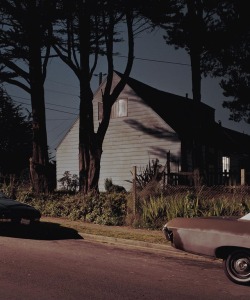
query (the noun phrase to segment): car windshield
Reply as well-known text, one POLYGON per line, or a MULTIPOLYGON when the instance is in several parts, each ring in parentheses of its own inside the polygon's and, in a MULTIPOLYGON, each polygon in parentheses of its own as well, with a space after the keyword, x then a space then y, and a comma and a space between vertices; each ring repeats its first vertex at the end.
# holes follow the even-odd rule
POLYGON ((249 213, 244 216, 239 219, 247 220, 250 220, 250 213, 249 213))

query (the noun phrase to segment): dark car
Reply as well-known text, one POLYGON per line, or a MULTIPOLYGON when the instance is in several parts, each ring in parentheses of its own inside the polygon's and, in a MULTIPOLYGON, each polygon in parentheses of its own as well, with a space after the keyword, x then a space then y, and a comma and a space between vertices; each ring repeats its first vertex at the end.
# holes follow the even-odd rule
POLYGON ((7 196, 0 192, 0 221, 4 222, 8 222, 9 221, 13 223, 19 224, 33 224, 39 222, 41 217, 41 213, 38 210, 31 206, 9 198, 7 196))
POLYGON ((250 214, 248 214, 243 217, 212 217, 190 218, 175 218, 167 223, 163 228, 164 236, 171 242, 173 247, 188 252, 200 255, 213 257, 223 260, 223 265, 226 276, 232 281, 239 284, 250 285, 250 214))

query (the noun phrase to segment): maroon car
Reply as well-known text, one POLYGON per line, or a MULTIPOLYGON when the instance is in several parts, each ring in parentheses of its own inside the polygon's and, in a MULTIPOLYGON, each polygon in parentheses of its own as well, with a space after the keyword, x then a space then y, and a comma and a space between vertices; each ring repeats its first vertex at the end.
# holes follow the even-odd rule
POLYGON ((225 273, 229 279, 235 283, 249 285, 250 283, 250 213, 242 217, 212 217, 190 218, 175 218, 167 223, 163 228, 164 236, 171 242, 173 247, 188 252, 200 255, 213 257, 223 259, 223 265, 225 273))

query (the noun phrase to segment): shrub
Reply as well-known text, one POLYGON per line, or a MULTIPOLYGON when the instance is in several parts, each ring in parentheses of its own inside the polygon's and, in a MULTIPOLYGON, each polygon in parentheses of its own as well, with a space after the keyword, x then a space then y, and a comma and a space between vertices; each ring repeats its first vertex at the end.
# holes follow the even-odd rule
POLYGON ((79 179, 77 175, 76 174, 70 175, 72 174, 68 171, 65 171, 62 178, 61 178, 57 181, 62 184, 63 190, 69 191, 76 192, 79 186, 79 179))
POLYGON ((139 190, 143 190, 150 182, 160 182, 164 175, 166 166, 167 165, 163 166, 160 164, 158 159, 154 159, 156 160, 149 161, 147 166, 143 168, 140 169, 136 175, 135 181, 136 179, 136 185, 139 190))
POLYGON ((122 193, 113 193, 111 194, 101 193, 96 200, 95 204, 91 206, 93 207, 91 208, 86 216, 86 220, 89 221, 99 224, 108 225, 124 225, 124 222, 126 214, 126 209, 127 205, 126 194, 122 193))
MULTIPOLYGON (((187 218, 206 216, 242 216, 250 211, 250 196, 249 189, 242 190, 234 189, 225 189, 225 187, 219 189, 203 187, 199 190, 190 188, 174 188, 166 193, 153 195, 144 199, 141 198, 136 200, 136 208, 134 205, 132 193, 106 193, 83 195, 79 193, 75 194, 63 192, 57 192, 47 195, 42 194, 38 196, 20 186, 17 186, 16 193, 18 200, 31 205, 40 210, 43 216, 60 217, 65 217, 74 220, 80 220, 99 224, 120 226, 125 225, 155 229, 161 228, 167 221, 176 217, 189 217, 187 218)), ((8 190, 7 186, 2 186, 0 190, 4 190, 8 190)))
POLYGON ((106 179, 105 180, 105 184, 104 182, 105 190, 106 192, 113 193, 117 193, 126 192, 125 188, 119 185, 117 185, 113 184, 112 179, 108 178, 106 179))

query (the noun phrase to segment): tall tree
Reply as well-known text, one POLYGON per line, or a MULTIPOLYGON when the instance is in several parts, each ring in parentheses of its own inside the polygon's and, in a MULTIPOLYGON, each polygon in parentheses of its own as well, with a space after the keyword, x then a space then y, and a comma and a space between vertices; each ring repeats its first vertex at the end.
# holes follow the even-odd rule
MULTIPOLYGON (((161 7, 158 17, 153 19, 154 23, 162 26, 166 31, 165 41, 170 45, 174 45, 176 49, 183 48, 187 51, 190 57, 191 64, 193 99, 201 102, 201 78, 208 75, 218 77, 224 77, 220 84, 224 92, 224 96, 231 98, 222 105, 231 111, 230 119, 237 121, 244 120, 250 124, 250 104, 249 100, 250 86, 250 23, 248 13, 248 7, 246 2, 234 0, 222 0, 218 1, 204 0, 179 0, 175 1, 177 12, 166 19, 166 8, 161 7)), ((157 3, 163 2, 163 6, 165 1, 158 0, 157 3)))
POLYGON ((220 85, 224 91, 223 93, 229 100, 224 101, 223 106, 231 110, 230 119, 238 122, 239 121, 243 120, 250 124, 250 42, 250 22, 247 3, 243 1, 231 0, 226 0, 221 2, 218 12, 219 18, 219 27, 217 43, 217 47, 209 53, 210 68, 213 76, 222 77, 220 85))
MULTIPOLYGON (((220 17, 219 13, 222 6, 223 0, 218 1, 210 0, 181 0, 171 1, 175 8, 172 14, 169 14, 169 4, 164 0, 157 0, 159 7, 155 7, 158 11, 157 15, 153 10, 149 10, 147 13, 152 21, 156 26, 161 26, 167 34, 163 37, 168 45, 173 45, 177 49, 185 49, 190 57, 191 67, 192 85, 193 99, 198 103, 201 101, 201 81, 203 76, 211 75, 215 65, 210 64, 211 53, 217 53, 221 46, 220 40, 221 34, 220 17)), ((201 125, 203 121, 201 117, 198 104, 196 105, 197 109, 194 129, 192 133, 192 138, 186 140, 187 145, 192 148, 193 154, 193 170, 199 170, 201 174, 205 171, 205 164, 202 157, 202 148, 201 141, 203 134, 201 125)))
POLYGON ((53 48, 57 54, 74 72, 79 80, 80 86, 80 111, 79 134, 79 166, 80 190, 85 194, 91 191, 98 191, 98 185, 103 142, 109 123, 112 106, 124 87, 131 70, 133 61, 134 42, 133 29, 133 11, 130 1, 118 1, 108 0, 102 1, 94 0, 75 0, 74 2, 65 0, 63 10, 67 7, 67 11, 72 13, 66 16, 65 25, 67 36, 63 30, 63 38, 57 41, 53 48), (94 127, 93 112, 93 92, 91 88, 91 79, 97 63, 98 55, 104 54, 107 56, 108 68, 107 83, 103 95, 103 118, 100 122, 99 127, 95 133, 94 127), (121 21, 125 22, 127 28, 128 42, 128 58, 126 67, 121 79, 115 87, 111 88, 112 86, 114 67, 113 61, 114 49, 114 43, 121 40, 117 37, 116 26, 121 21), (91 63, 91 56, 94 57, 92 66, 91 63), (64 40, 65 35, 68 38, 64 40))
POLYGON ((144 7, 142 12, 150 18, 154 25, 162 27, 165 31, 164 39, 168 45, 173 45, 177 49, 181 48, 186 50, 190 57, 192 82, 193 100, 200 102, 201 100, 201 82, 202 74, 204 75, 205 68, 204 59, 203 59, 208 49, 208 46, 212 44, 213 40, 211 36, 215 32, 216 24, 217 11, 220 1, 202 0, 157 0, 154 5, 144 7))
POLYGON ((12 100, 2 88, 0 88, 0 175, 7 175, 14 174, 19 176, 23 170, 29 168, 29 158, 32 152, 32 125, 23 112, 21 107, 14 104, 12 100))
POLYGON ((0 8, 0 47, 1 51, 0 60, 0 80, 16 86, 29 93, 31 97, 32 113, 33 145, 32 157, 30 159, 30 171, 33 190, 38 193, 47 193, 49 189, 48 174, 48 156, 47 137, 45 117, 44 84, 46 73, 46 69, 50 53, 50 49, 49 36, 51 32, 51 22, 53 15, 55 1, 43 0, 36 1, 24 0, 2 0, 0 8))

